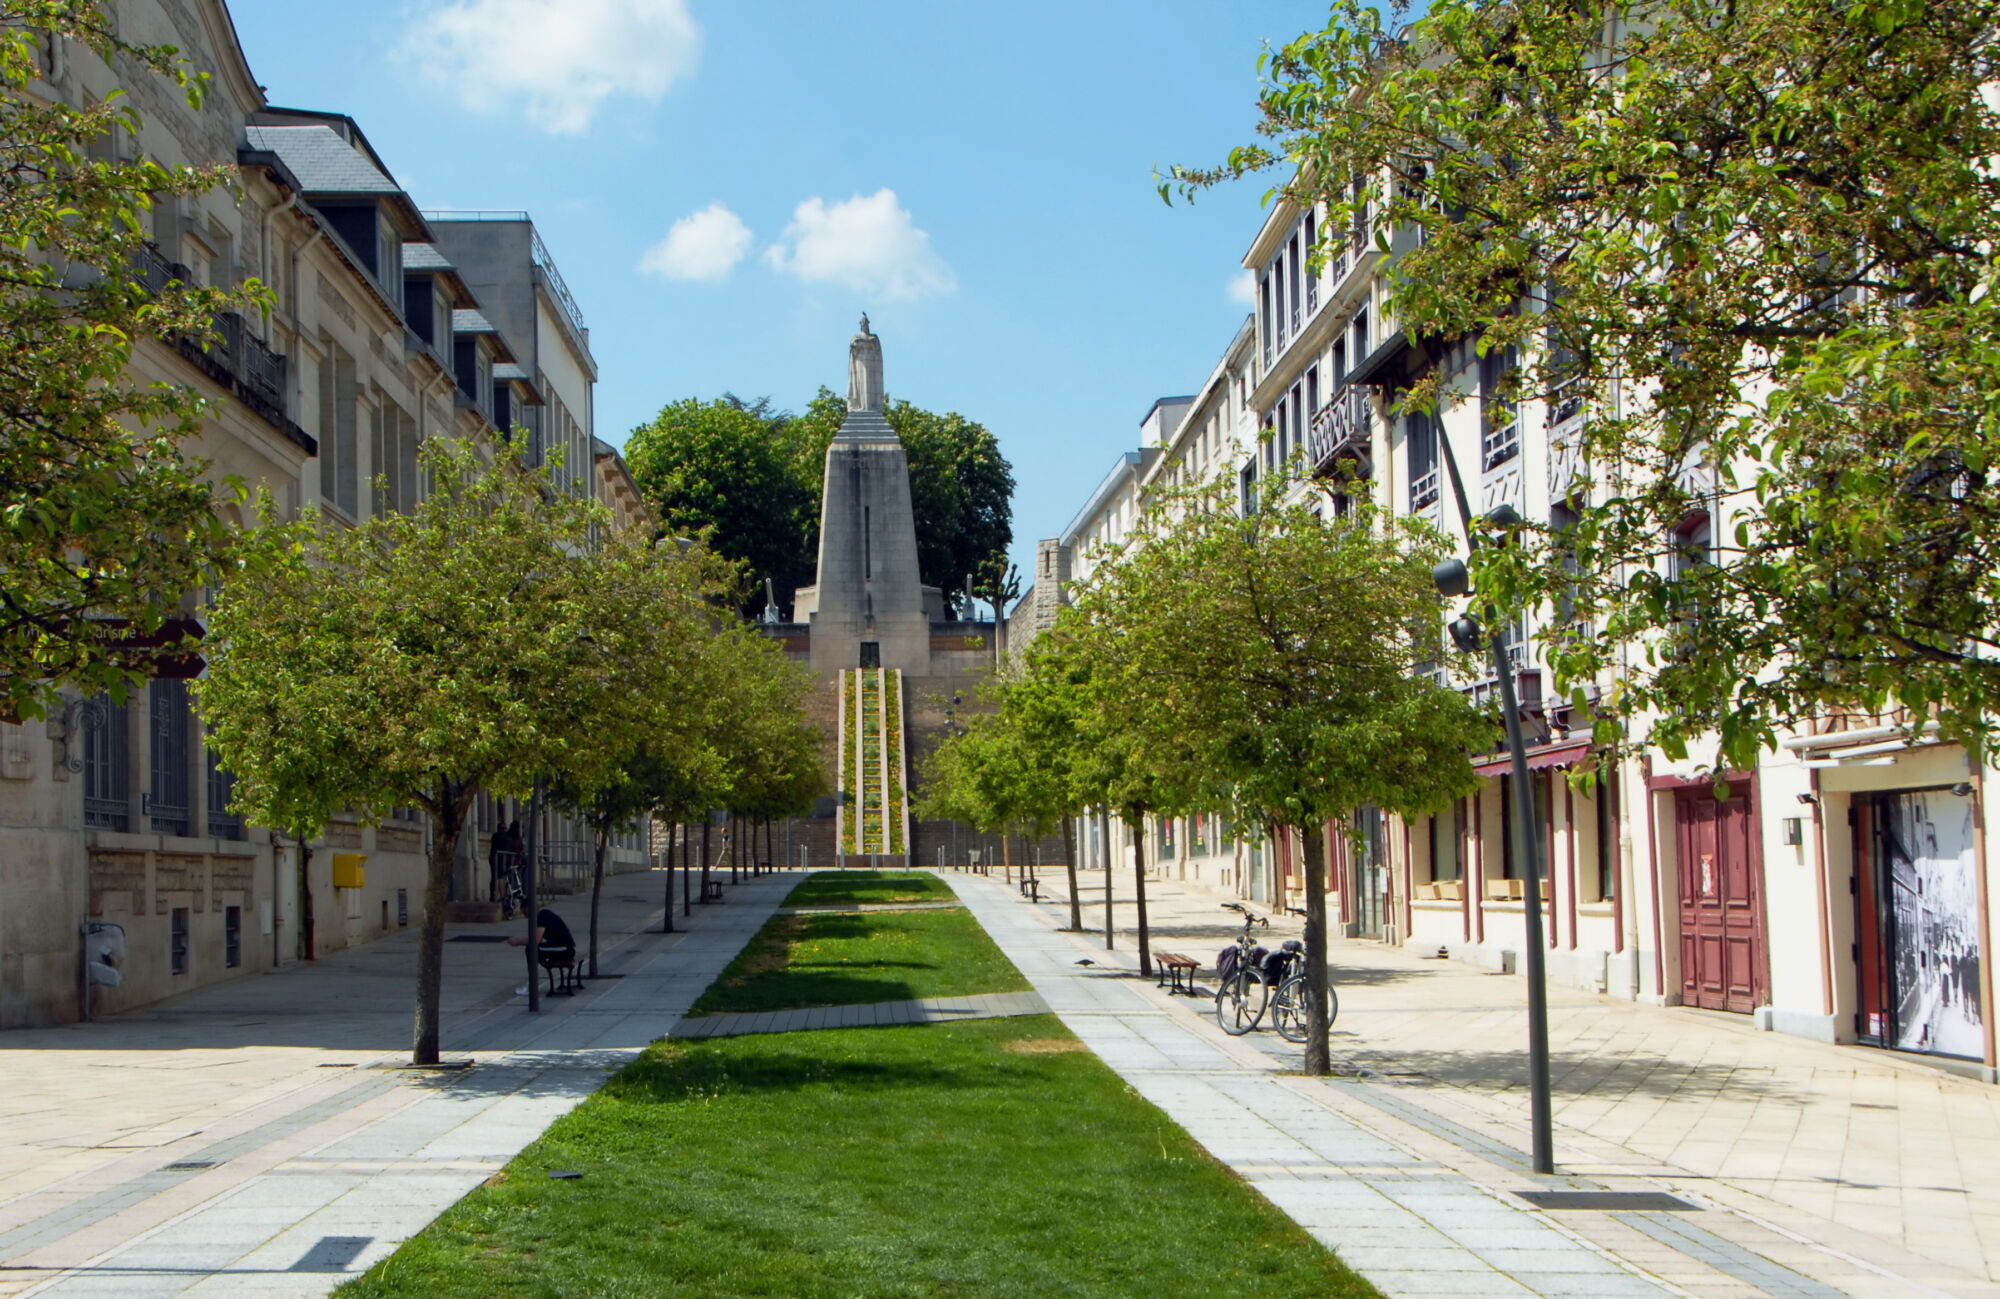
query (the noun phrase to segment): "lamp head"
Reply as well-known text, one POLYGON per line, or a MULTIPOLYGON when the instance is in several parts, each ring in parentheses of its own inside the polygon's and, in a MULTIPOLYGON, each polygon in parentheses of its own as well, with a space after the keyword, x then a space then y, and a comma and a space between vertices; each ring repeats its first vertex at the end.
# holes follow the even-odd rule
POLYGON ((1468 594, 1470 590, 1469 573, 1463 560, 1453 556, 1435 566, 1433 572, 1434 584, 1441 595, 1448 597, 1459 597, 1468 594))
POLYGON ((1462 615, 1451 622, 1447 629, 1453 644, 1462 651, 1469 653, 1477 652, 1481 647, 1481 629, 1477 620, 1468 615, 1462 615))

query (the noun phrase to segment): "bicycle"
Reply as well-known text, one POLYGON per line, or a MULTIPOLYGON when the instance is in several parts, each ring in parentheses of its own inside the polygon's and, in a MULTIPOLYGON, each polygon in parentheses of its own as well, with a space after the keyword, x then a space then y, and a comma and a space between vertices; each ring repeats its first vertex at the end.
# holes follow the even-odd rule
POLYGON ((1229 1035, 1240 1036, 1257 1027, 1262 1020, 1270 995, 1270 984, 1264 979, 1264 964, 1269 952, 1264 948, 1253 944, 1250 938, 1251 927, 1261 924, 1268 929, 1268 919, 1255 915, 1239 904, 1222 904, 1223 909, 1235 911, 1244 917, 1244 931, 1231 947, 1224 949, 1218 959, 1219 986, 1216 996, 1216 1015, 1220 1027, 1229 1035))
POLYGON ((525 889, 520 867, 520 854, 503 852, 499 854, 501 861, 495 880, 495 900, 501 903, 504 919, 511 920, 517 912, 524 912, 526 906, 525 889))
MULTIPOLYGON (((1281 947, 1279 976, 1276 988, 1269 998, 1273 1025, 1288 1042, 1304 1043, 1309 1035, 1308 1014, 1310 1001, 1305 968, 1305 952, 1315 933, 1310 918, 1304 910, 1287 907, 1286 912, 1307 918, 1307 941, 1287 940, 1281 947)), ((1328 1010, 1327 1022, 1330 1026, 1338 1014, 1337 995, 1329 980, 1326 992, 1328 1010)))

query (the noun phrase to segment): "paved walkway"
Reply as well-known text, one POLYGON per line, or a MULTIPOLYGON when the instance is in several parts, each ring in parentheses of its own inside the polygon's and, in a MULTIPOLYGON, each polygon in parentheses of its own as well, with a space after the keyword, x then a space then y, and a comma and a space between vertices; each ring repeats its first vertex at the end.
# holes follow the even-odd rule
MULTIPOLYGON (((449 943, 443 1004, 446 1054, 477 1059, 466 1071, 434 1073, 406 1070, 415 931, 314 962, 202 990, 140 1012, 93 1024, 0 1035, 0 1296, 319 1296, 379 1260, 513 1156, 675 1022, 798 881, 796 872, 781 872, 730 888, 725 905, 698 906, 676 934, 659 934, 662 875, 626 875, 607 882, 600 935, 602 978, 574 997, 546 998, 541 1015, 526 1012, 524 953, 492 942, 449 943)), ((581 933, 585 898, 554 901, 581 933)), ((451 925, 447 936, 492 936, 499 926, 451 925)))
POLYGON ((715 1014, 679 1021, 668 1036, 691 1039, 844 1028, 931 1024, 977 1019, 1047 1014, 1051 1007, 1035 992, 1014 992, 885 1002, 756 1013, 715 1014))
MULTIPOLYGON (((1360 942, 1335 946, 1342 1005, 1334 1046, 1345 1076, 1330 1081, 1298 1077, 1299 1051, 1266 1032, 1232 1040, 1215 1027, 1206 1002, 1169 996, 1137 976, 1129 934, 1108 954, 1101 934, 1060 934, 1068 903, 1027 904, 1000 880, 949 874, 983 924, 1075 1033, 1215 1154, 1392 1296, 1483 1295, 2000 1296, 1979 1258, 1985 1216, 2000 1205, 1983 1190, 2000 1172, 1978 1125, 1999 1118, 1994 1089, 1861 1053, 1756 1032, 1718 1016, 1637 1006, 1554 990, 1551 1029, 1558 1057, 1558 1178, 1528 1173, 1519 1053, 1520 981, 1360 942), (1760 1171, 1815 1157, 1837 1170, 1834 1204, 1875 1202, 1872 1219, 1813 1214, 1783 1178, 1733 1172, 1743 1145, 1760 1171), (1666 1192, 1696 1207, 1691 1211, 1540 1210, 1516 1193, 1550 1189, 1666 1192), (1970 1149, 1907 1137, 1942 1108, 1963 1128, 1970 1149), (1965 1239, 1936 1249, 1913 1203, 1935 1204, 1965 1239), (1898 1179, 1881 1185, 1846 1180, 1861 1158, 1898 1179), (1806 1114, 1880 1104, 1840 1126, 1808 1120, 1806 1114), (1776 1116, 1789 1106, 1802 1114, 1771 1149, 1776 1116), (1846 1089, 1798 1066, 1800 1050, 1824 1073, 1852 1079, 1846 1089)), ((1175 881, 1148 890, 1157 945, 1210 959, 1234 931, 1216 896, 1175 881)), ((1291 932, 1274 920, 1267 943, 1291 932)), ((1133 916, 1121 891, 1121 922, 1133 916)))

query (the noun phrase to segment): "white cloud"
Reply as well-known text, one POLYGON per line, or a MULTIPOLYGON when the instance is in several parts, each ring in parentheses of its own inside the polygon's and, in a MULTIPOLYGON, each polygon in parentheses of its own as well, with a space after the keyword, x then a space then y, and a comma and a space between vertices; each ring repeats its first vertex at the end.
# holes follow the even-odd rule
POLYGON ((708 281, 723 279, 748 252, 752 242, 752 232, 734 212, 718 201, 673 223, 665 237, 646 251, 639 264, 639 270, 673 280, 708 281))
POLYGON ((808 282, 824 282, 892 299, 913 299, 954 290, 957 282, 949 266, 931 249, 929 233, 917 228, 893 191, 885 187, 871 196, 859 195, 831 204, 816 196, 799 204, 781 239, 764 254, 771 265, 808 282))
POLYGON ((531 123, 553 134, 575 134, 586 130, 604 101, 618 94, 657 100, 676 80, 694 70, 700 46, 700 33, 682 0, 453 0, 420 14, 405 33, 400 53, 431 79, 451 88, 470 109, 492 111, 516 105, 531 123))
POLYGON ((1256 278, 1252 271, 1245 270, 1230 280, 1227 291, 1228 296, 1231 301, 1247 307, 1255 305, 1256 295, 1256 278))

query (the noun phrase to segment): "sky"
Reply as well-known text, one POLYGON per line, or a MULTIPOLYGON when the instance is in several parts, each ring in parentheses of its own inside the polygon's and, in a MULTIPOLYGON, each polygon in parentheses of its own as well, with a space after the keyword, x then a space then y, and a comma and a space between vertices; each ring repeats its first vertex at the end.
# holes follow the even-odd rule
POLYGON ((1258 52, 1325 22, 1325 4, 1298 0, 1027 0, 1000 6, 933 0, 351 0, 335 7, 288 0, 233 0, 230 6, 250 65, 273 104, 350 114, 421 208, 527 209, 583 311, 600 371, 595 428, 614 446, 671 400, 733 393, 798 410, 824 385, 845 392, 846 346, 864 310, 883 343, 888 394, 984 422, 1015 468, 1014 558, 1029 575, 1035 539, 1058 535, 1121 453, 1138 445, 1140 421, 1156 398, 1196 391, 1248 311, 1240 259, 1260 223, 1267 180, 1252 179, 1170 208, 1156 195, 1154 169, 1212 163, 1255 136, 1258 52))

